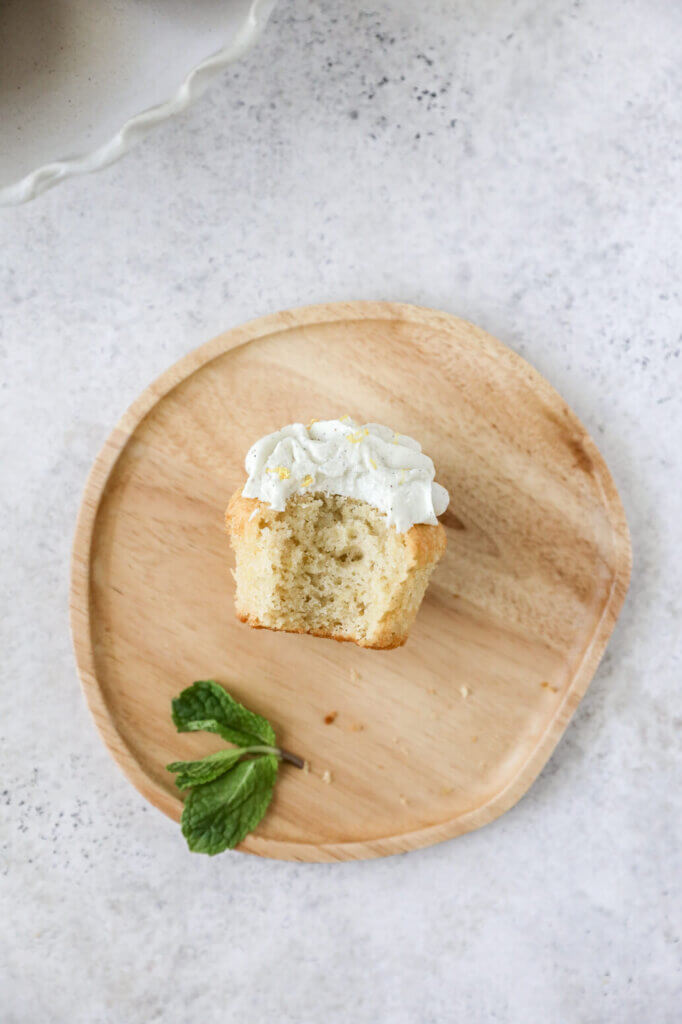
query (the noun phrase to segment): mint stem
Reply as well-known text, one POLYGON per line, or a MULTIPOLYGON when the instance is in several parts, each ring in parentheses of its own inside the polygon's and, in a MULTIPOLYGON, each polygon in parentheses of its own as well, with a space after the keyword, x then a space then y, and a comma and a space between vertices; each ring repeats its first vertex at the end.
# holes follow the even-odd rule
POLYGON ((286 762, 290 763, 300 769, 304 768, 305 762, 302 758, 284 749, 264 745, 262 746, 251 746, 243 748, 245 753, 253 753, 270 754, 275 756, 286 762))
POLYGON ((305 761, 298 756, 284 749, 280 748, 279 751, 279 755, 283 761, 290 763, 299 769, 303 769, 305 766, 305 761))

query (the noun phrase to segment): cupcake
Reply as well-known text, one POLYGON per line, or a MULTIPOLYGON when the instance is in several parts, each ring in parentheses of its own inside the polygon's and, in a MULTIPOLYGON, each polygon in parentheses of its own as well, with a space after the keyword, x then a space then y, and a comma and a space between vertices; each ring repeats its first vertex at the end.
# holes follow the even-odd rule
POLYGON ((247 483, 231 497, 224 517, 236 558, 236 610, 239 618, 253 627, 316 635, 379 650, 404 645, 432 573, 446 546, 445 530, 437 519, 450 503, 446 489, 434 482, 434 465, 415 440, 376 423, 359 425, 347 418, 292 424, 255 442, 246 456, 247 483))

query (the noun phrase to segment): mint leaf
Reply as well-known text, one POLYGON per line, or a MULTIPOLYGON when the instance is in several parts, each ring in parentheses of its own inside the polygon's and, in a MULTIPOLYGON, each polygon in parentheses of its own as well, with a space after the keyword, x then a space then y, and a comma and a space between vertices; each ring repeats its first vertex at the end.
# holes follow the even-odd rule
POLYGON ((225 774, 190 791, 184 805, 181 822, 182 830, 191 851, 213 855, 235 847, 263 818, 271 799, 279 763, 274 755, 266 755, 250 760, 242 761, 225 774))
POLYGON ((248 710, 236 701, 214 680, 196 682, 172 701, 172 717, 178 731, 207 731, 216 733, 227 741, 243 747, 258 744, 275 746, 275 733, 268 721, 261 716, 248 710))
POLYGON ((221 750, 196 761, 178 761, 167 765, 167 771, 177 773, 176 784, 180 789, 185 789, 212 781, 232 768, 245 753, 241 747, 221 750))
POLYGON ((237 747, 218 751, 199 760, 173 762, 166 767, 175 774, 177 787, 190 790, 185 800, 181 821, 182 830, 191 851, 214 855, 239 844, 246 835, 258 825, 268 808, 276 779, 279 758, 303 770, 307 763, 295 754, 277 747, 274 730, 265 718, 248 710, 236 701, 215 680, 196 681, 172 701, 172 718, 179 732, 204 730, 216 733, 237 747))

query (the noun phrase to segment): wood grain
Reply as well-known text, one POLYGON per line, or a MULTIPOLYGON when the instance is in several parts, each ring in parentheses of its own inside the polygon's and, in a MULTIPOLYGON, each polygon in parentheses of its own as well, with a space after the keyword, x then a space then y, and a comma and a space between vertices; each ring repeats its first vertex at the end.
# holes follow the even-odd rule
POLYGON ((79 515, 72 564, 71 621, 78 668, 89 705, 106 745, 129 778, 152 803, 177 820, 182 802, 164 765, 173 760, 199 756, 221 745, 208 734, 177 735, 169 717, 170 699, 195 678, 217 678, 241 701, 271 718, 281 743, 311 761, 311 775, 283 766, 270 812, 241 848, 260 855, 308 861, 362 858, 404 851, 458 835, 490 822, 520 799, 546 762, 590 681, 624 601, 632 558, 626 521, 613 481, 593 441, 556 391, 527 363, 481 330, 450 315, 399 304, 359 302, 308 307, 269 316, 227 332, 181 360, 143 393, 114 429, 91 471, 79 515), (251 442, 287 422, 347 414, 384 423, 420 439, 453 499, 444 518, 449 543, 404 649, 373 652, 320 639, 251 630, 234 618, 230 548, 221 523, 228 498, 243 478, 243 458, 251 442))

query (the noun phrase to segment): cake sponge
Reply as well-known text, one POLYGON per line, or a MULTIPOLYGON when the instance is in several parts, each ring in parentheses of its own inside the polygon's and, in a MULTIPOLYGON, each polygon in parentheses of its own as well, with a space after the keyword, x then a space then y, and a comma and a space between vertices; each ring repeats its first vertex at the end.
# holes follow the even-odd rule
POLYGON ((282 512, 257 499, 243 497, 241 489, 232 496, 224 517, 236 558, 236 608, 238 617, 252 627, 300 633, 352 642, 365 648, 388 649, 404 645, 434 568, 446 548, 446 539, 443 525, 417 524, 400 533, 379 510, 364 501, 321 492, 301 494, 290 499, 282 512))

